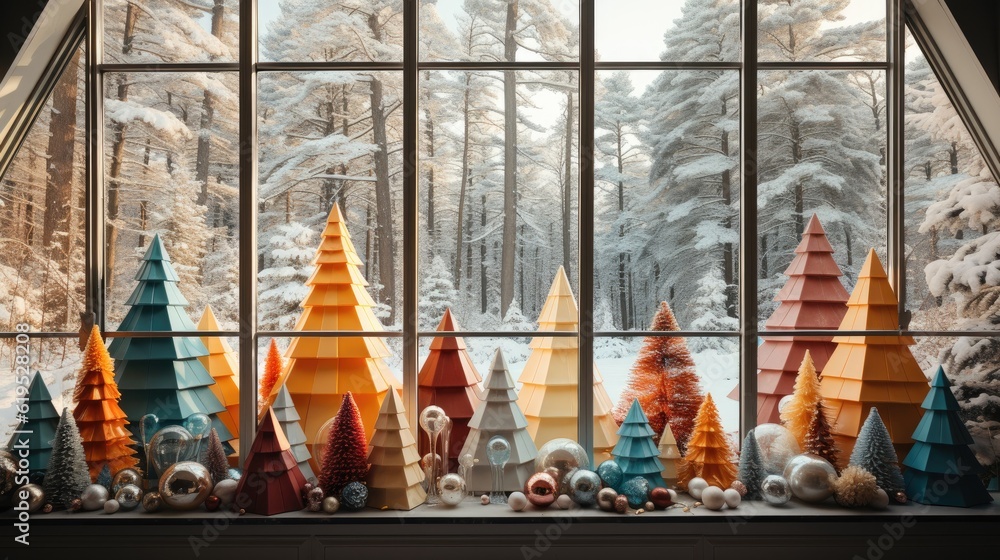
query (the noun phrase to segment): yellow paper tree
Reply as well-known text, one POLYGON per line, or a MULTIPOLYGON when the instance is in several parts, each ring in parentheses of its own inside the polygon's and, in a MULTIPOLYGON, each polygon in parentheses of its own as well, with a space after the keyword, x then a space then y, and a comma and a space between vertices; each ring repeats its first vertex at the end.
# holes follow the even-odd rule
POLYGON ((378 509, 410 510, 426 501, 426 493, 421 485, 425 478, 425 474, 420 464, 421 457, 406 417, 402 401, 396 391, 389 391, 384 401, 375 425, 375 433, 369 446, 368 461, 371 466, 367 474, 367 485, 369 493, 368 506, 378 509))
POLYGON ((690 480, 695 477, 700 477, 706 480, 710 486, 716 486, 720 488, 728 488, 737 477, 737 469, 732 460, 733 454, 726 435, 722 427, 718 412, 711 395, 707 394, 696 416, 694 429, 690 441, 688 442, 686 454, 680 468, 678 484, 685 488, 690 480))
MULTIPOLYGON (((536 445, 540 446, 555 438, 568 438, 577 441, 579 345, 575 337, 535 337, 530 344, 532 351, 519 378, 522 387, 517 400, 528 421, 528 431, 536 445)), ((538 331, 578 331, 578 308, 564 269, 560 266, 540 314, 538 331)), ((612 415, 612 402, 603 385, 603 380, 595 364, 594 371, 594 460, 596 465, 611 457, 610 452, 617 442, 617 426, 612 415)))
MULTIPOLYGON (((928 381, 907 347, 915 342, 908 336, 838 336, 833 339, 838 344, 826 365, 820 383, 820 393, 829 409, 833 436, 839 448, 842 463, 850 456, 860 430, 872 407, 876 407, 890 435, 899 457, 905 457, 912 444, 911 436, 922 415, 920 405, 929 390, 928 381)), ((898 302, 876 253, 872 249, 860 272, 858 282, 848 302, 848 311, 839 330, 899 330, 898 302)))
POLYGON ((791 400, 787 403, 780 415, 782 422, 798 441, 800 447, 804 446, 805 439, 817 410, 817 405, 822 402, 819 378, 809 350, 806 350, 796 378, 791 400))
POLYGON ((80 433, 91 480, 95 480, 105 464, 115 473, 122 469, 135 467, 138 461, 134 456, 137 452, 133 447, 137 444, 131 437, 131 432, 125 427, 128 422, 126 415, 117 403, 121 395, 114 379, 113 363, 105 346, 98 327, 94 325, 88 340, 73 397, 76 404, 73 415, 80 433))
MULTIPOLYGON (((367 437, 371 439, 380 407, 388 391, 398 387, 399 383, 384 361, 390 352, 382 340, 375 337, 317 337, 301 336, 293 339, 285 354, 288 361, 284 377, 271 393, 272 400, 281 383, 286 384, 297 409, 309 444, 313 445, 320 428, 338 412, 345 394, 351 392, 360 411, 367 437)), ((366 289, 368 284, 359 269, 362 263, 350 238, 344 218, 338 205, 334 205, 322 235, 322 240, 313 262, 315 269, 307 282, 309 293, 301 304, 303 311, 295 327, 297 331, 339 330, 376 332, 384 330, 373 312, 375 304, 366 289)))
MULTIPOLYGON (((238 366, 236 354, 223 337, 200 337, 210 354, 198 358, 216 382, 209 387, 226 409, 216 414, 218 418, 234 437, 229 442, 238 455, 239 419, 239 394, 237 370, 238 366)), ((207 305, 197 326, 198 330, 207 331, 217 331, 221 330, 211 307, 207 305)))
POLYGON ((674 485, 678 481, 679 466, 682 460, 681 454, 675 438, 669 424, 666 424, 658 445, 659 453, 659 458, 664 467, 661 475, 668 487, 674 485))

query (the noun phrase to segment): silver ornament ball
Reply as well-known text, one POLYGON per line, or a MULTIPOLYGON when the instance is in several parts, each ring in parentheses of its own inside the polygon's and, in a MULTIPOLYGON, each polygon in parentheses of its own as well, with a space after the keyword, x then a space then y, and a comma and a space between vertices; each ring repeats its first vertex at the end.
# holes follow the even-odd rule
POLYGON ((121 509, 126 511, 134 509, 140 504, 142 498, 143 492, 137 485, 131 484, 127 484, 118 489, 118 490, 115 494, 115 498, 121 509))
POLYGON ((837 477, 836 469, 825 459, 815 454, 805 453, 791 457, 784 470, 783 477, 787 480, 793 496, 807 503, 819 503, 833 495, 834 489, 833 484, 837 477))
POLYGON ((773 505, 778 506, 786 504, 792 496, 790 487, 787 481, 781 475, 769 475, 761 482, 761 490, 762 496, 767 503, 773 505))
POLYGON ((85 488, 81 495, 82 509, 85 511, 95 511, 101 509, 109 497, 109 490, 102 485, 96 484, 91 484, 85 488))
POLYGON ((569 491, 569 496, 574 502, 583 507, 589 507, 597 504, 597 495, 602 486, 601 478, 596 472, 582 469, 577 469, 570 478, 569 491))
POLYGON ((462 502, 466 494, 466 482, 461 476, 455 473, 450 473, 443 476, 438 482, 438 487, 441 500, 445 505, 456 506, 462 502))
POLYGON ((112 480, 112 492, 116 494, 120 489, 122 487, 129 484, 142 487, 142 477, 136 469, 122 469, 115 474, 112 480))

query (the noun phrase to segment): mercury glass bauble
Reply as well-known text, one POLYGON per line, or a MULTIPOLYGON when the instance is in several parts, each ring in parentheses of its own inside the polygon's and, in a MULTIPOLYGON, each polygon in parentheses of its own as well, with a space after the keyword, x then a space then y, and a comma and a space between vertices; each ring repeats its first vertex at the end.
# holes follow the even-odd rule
POLYGON ((761 482, 761 493, 764 500, 768 503, 772 505, 778 506, 786 504, 792 496, 790 487, 787 481, 781 475, 769 475, 761 482))
POLYGON ((161 477, 159 483, 159 492, 165 505, 177 510, 190 510, 199 507, 211 493, 213 486, 211 476, 207 468, 202 464, 192 461, 182 461, 169 466, 161 477))
POLYGON ((791 492, 798 499, 808 503, 815 503, 822 502, 834 494, 834 483, 837 477, 836 469, 825 459, 815 454, 805 453, 791 457, 784 470, 783 477, 788 481, 791 492))
POLYGON ((597 504, 597 493, 600 491, 602 484, 600 477, 596 472, 583 469, 578 469, 571 475, 568 494, 572 501, 583 507, 589 507, 597 504))

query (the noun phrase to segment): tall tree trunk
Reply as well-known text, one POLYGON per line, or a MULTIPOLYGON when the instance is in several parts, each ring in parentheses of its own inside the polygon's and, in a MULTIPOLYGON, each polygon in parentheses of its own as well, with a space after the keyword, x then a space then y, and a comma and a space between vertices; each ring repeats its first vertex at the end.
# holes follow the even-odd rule
POLYGON ((525 266, 524 251, 524 224, 519 225, 518 246, 518 259, 519 263, 518 270, 518 285, 519 289, 518 302, 519 306, 523 309, 525 300, 524 283, 524 270, 525 266))
POLYGON ((480 285, 481 307, 481 313, 485 314, 487 311, 488 302, 487 266, 486 259, 487 255, 485 230, 487 222, 486 204, 487 198, 485 194, 481 197, 481 236, 482 238, 480 246, 480 285))
MULTIPOLYGON (((195 179, 202 186, 197 198, 197 203, 208 208, 209 224, 219 209, 219 201, 215 200, 211 205, 208 205, 211 140, 211 130, 213 126, 215 98, 213 94, 206 88, 203 98, 196 157, 195 179)), ((211 23, 211 31, 214 36, 221 38, 223 30, 224 10, 224 0, 214 0, 211 23)))
POLYGON ((465 88, 463 94, 463 128, 462 165, 457 214, 457 224, 458 234, 456 238, 456 246, 454 274, 456 291, 461 288, 462 268, 462 252, 464 237, 461 230, 465 208, 466 188, 469 181, 470 165, 469 159, 470 153, 470 96, 469 89, 471 85, 472 73, 467 72, 465 76, 465 88))
MULTIPOLYGON (((734 318, 738 316, 738 293, 734 269, 735 261, 734 248, 732 243, 723 243, 723 255, 722 272, 725 285, 727 315, 734 318)), ((722 224, 726 230, 732 230, 732 218, 731 214, 732 202, 732 179, 730 169, 722 172, 720 193, 722 202, 725 207, 725 212, 722 224)), ((729 132, 722 132, 720 150, 723 155, 728 157, 730 155, 729 132)), ((724 119, 728 111, 726 100, 722 98, 720 114, 724 119)))
MULTIPOLYGON (((804 189, 802 180, 797 180, 794 186, 794 215, 795 235, 797 240, 801 236, 804 230, 804 189)), ((800 130, 798 122, 793 119, 790 125, 791 151, 793 167, 802 161, 802 144, 800 130)))
MULTIPOLYGON (((618 277, 617 285, 619 309, 621 320, 620 324, 623 329, 628 329, 630 324, 630 316, 629 299, 631 295, 627 293, 627 274, 626 263, 627 255, 623 250, 618 253, 618 277)), ((617 186, 618 209, 620 224, 618 230, 619 247, 624 247, 625 230, 624 219, 624 181, 619 179, 617 186)), ((623 177, 624 169, 624 137, 622 124, 619 120, 616 124, 616 150, 617 168, 619 177, 623 177)))
POLYGON ((768 255, 768 234, 761 234, 760 239, 760 265, 759 278, 764 279, 768 278, 770 274, 769 270, 768 255))
MULTIPOLYGON (((574 112, 573 91, 566 91, 566 111, 564 167, 564 183, 562 211, 562 241, 563 263, 566 274, 571 283, 573 278, 572 271, 571 217, 572 207, 572 155, 574 112)), ((524 305, 523 298, 520 305, 524 305)))
MULTIPOLYGON (((436 225, 435 221, 434 182, 434 162, 435 152, 434 125, 433 116, 430 110, 430 89, 427 88, 428 95, 425 97, 427 101, 425 135, 427 143, 427 153, 428 159, 426 167, 427 171, 427 195, 428 199, 427 214, 426 218, 427 222, 427 232, 432 244, 435 239, 436 225)), ((430 77, 428 72, 426 73, 428 82, 430 77)), ((460 228, 461 223, 459 220, 458 224, 460 228)), ((456 274, 456 284, 458 279, 456 274)))
MULTIPOLYGON (((370 84, 370 104, 372 116, 373 142, 377 148, 374 155, 376 182, 376 217, 378 225, 379 280, 381 285, 379 292, 379 301, 389 306, 388 324, 393 324, 395 320, 395 274, 393 218, 388 159, 388 148, 385 109, 383 105, 383 83, 373 75, 370 84)), ((368 17, 369 27, 376 41, 382 41, 382 29, 379 24, 378 15, 374 13, 368 17)))
MULTIPOLYGON (((516 72, 512 70, 505 70, 504 76, 505 145, 504 150, 504 195, 500 282, 500 316, 505 316, 514 295, 514 284, 517 213, 517 121, 516 72)), ((514 62, 516 57, 516 42, 514 37, 518 15, 518 0, 509 0, 507 6, 504 45, 504 53, 506 62, 514 62)))

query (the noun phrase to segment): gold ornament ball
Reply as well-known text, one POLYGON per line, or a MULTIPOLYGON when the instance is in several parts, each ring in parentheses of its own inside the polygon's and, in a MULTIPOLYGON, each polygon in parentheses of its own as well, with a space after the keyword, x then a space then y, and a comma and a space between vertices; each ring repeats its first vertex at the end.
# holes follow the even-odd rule
POLYGON ((45 495, 42 487, 37 484, 31 483, 23 486, 14 493, 14 504, 18 505, 23 502, 27 504, 27 512, 34 513, 42 509, 45 504, 45 495))
POLYGON ((73 512, 77 512, 82 510, 82 500, 79 498, 74 498, 70 503, 68 509, 73 512))
POLYGON ((438 482, 439 495, 442 502, 447 505, 452 506, 456 506, 462 502, 466 494, 466 482, 461 476, 455 473, 449 473, 440 478, 438 482))
POLYGON ((149 513, 154 513, 162 509, 163 504, 163 500, 159 492, 151 491, 144 494, 141 501, 142 506, 145 511, 149 513))
POLYGON ((142 487, 142 477, 136 469, 122 469, 114 475, 112 482, 112 491, 115 495, 123 487, 127 485, 134 485, 138 487, 142 487))
POLYGON ((210 494, 213 486, 211 476, 207 468, 199 463, 192 461, 182 461, 169 466, 160 478, 159 491, 164 504, 173 509, 180 510, 191 510, 200 506, 210 494))
POLYGON ((331 514, 336 513, 339 509, 340 505, 339 501, 335 496, 330 496, 323 499, 322 504, 322 509, 324 513, 331 514))
POLYGON ((647 501, 644 505, 644 510, 647 511, 653 511, 657 508, 655 508, 655 504, 651 501, 647 501))

